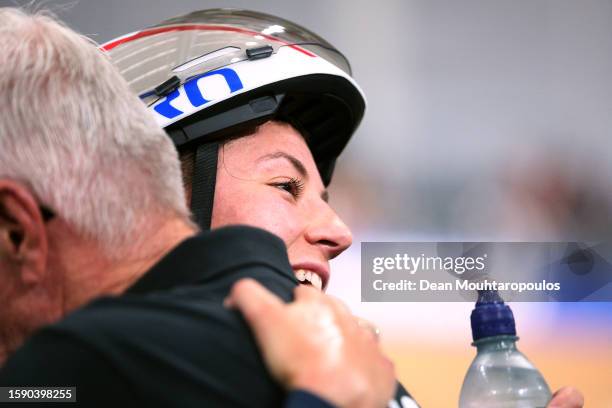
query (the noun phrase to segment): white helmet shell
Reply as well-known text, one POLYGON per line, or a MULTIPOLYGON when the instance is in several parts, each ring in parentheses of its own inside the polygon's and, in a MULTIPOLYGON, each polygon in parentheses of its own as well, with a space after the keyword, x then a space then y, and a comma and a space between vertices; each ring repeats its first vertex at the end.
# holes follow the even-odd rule
POLYGON ((156 26, 120 37, 101 46, 134 90, 147 105, 159 124, 167 130, 179 148, 196 140, 201 143, 215 137, 218 132, 248 121, 268 119, 280 116, 298 128, 304 135, 316 161, 325 184, 329 183, 336 159, 361 121, 365 108, 365 96, 351 76, 350 67, 345 57, 328 42, 302 27, 280 18, 252 11, 225 9, 199 11, 165 21, 156 26), (236 113, 239 106, 250 106, 253 112, 236 113))

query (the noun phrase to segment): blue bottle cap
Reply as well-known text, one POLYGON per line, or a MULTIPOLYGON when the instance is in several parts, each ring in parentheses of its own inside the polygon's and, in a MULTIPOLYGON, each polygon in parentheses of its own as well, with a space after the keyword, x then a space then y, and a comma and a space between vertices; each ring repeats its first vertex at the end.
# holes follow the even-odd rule
POLYGON ((502 299, 496 291, 479 291, 479 297, 475 307, 471 314, 471 323, 473 339, 475 341, 488 337, 503 335, 516 335, 515 323, 513 314, 509 306, 505 305, 502 299))

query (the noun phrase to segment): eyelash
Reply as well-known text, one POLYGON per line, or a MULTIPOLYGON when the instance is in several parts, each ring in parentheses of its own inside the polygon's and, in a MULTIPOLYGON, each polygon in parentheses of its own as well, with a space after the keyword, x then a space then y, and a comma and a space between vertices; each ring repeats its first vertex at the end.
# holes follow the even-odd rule
POLYGON ((290 180, 282 182, 274 183, 272 185, 283 190, 288 192, 296 199, 301 196, 304 188, 304 183, 302 180, 295 178, 291 178, 290 180))

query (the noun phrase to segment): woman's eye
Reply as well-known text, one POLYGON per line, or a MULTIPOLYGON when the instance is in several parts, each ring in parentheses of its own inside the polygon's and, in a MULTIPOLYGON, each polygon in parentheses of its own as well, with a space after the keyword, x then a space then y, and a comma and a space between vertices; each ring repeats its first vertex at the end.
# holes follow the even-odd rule
POLYGON ((304 186, 302 181, 298 179, 291 179, 287 181, 273 183, 272 185, 291 194, 294 198, 298 198, 303 191, 304 186))

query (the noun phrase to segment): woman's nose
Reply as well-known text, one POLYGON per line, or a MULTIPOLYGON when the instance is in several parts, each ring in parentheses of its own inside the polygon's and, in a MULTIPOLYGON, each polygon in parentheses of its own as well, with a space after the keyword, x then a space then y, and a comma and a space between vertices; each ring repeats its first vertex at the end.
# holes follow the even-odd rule
POLYGON ((350 230, 334 210, 325 203, 326 209, 319 217, 313 218, 311 223, 307 229, 306 234, 306 238, 309 243, 320 247, 324 252, 328 259, 333 259, 349 247, 352 243, 352 234, 350 230))

